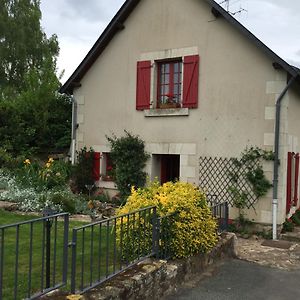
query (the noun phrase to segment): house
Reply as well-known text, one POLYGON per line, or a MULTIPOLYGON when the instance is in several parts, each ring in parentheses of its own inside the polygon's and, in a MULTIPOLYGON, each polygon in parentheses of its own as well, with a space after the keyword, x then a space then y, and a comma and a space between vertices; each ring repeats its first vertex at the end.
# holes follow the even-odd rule
MULTIPOLYGON (((147 171, 151 179, 158 176, 162 182, 176 178, 199 184, 199 157, 209 157, 221 158, 238 157, 247 146, 254 146, 267 150, 275 151, 275 161, 265 164, 265 171, 274 186, 267 196, 255 203, 254 208, 247 211, 247 217, 259 223, 272 224, 274 231, 298 205, 298 187, 300 127, 300 71, 279 57, 215 2, 210 0, 127 0, 106 28, 82 62, 62 87, 60 92, 72 94, 74 98, 74 113, 73 148, 78 150, 84 146, 91 147, 98 153, 102 153, 98 168, 101 173, 107 173, 110 169, 108 144, 105 135, 115 134, 120 137, 125 129, 140 136, 146 143, 147 150, 151 155, 147 165, 147 171)), ((96 184, 109 189, 114 189, 114 183, 103 178, 96 184)), ((236 216, 236 210, 232 208, 230 212, 231 217, 236 216)))

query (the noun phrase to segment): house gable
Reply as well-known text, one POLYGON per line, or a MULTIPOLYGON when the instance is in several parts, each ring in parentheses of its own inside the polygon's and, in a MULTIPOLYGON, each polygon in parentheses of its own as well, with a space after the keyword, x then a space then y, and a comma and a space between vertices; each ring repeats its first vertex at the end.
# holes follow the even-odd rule
MULTIPOLYGON (((142 0, 126 0, 123 5, 117 13, 83 60, 74 72, 62 87, 61 86, 60 92, 65 93, 72 93, 74 88, 80 86, 80 81, 96 60, 101 54, 116 34, 121 30, 126 30, 126 26, 124 24, 132 12, 142 0)), ((273 61, 274 68, 283 68, 292 76, 299 76, 299 70, 289 64, 281 58, 263 43, 240 23, 228 13, 217 3, 213 0, 196 0, 199 1, 205 1, 210 5, 212 14, 217 18, 223 17, 249 39, 258 47, 263 50, 266 54, 270 56, 273 61)))

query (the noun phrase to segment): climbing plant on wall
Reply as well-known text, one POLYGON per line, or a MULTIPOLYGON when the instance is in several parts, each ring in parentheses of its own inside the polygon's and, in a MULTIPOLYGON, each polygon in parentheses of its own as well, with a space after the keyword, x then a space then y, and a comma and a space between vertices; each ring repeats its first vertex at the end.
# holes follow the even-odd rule
POLYGON ((274 153, 271 151, 264 150, 257 147, 251 147, 245 149, 241 154, 241 159, 233 159, 233 164, 234 168, 231 169, 228 175, 230 180, 228 190, 231 195, 233 199, 233 205, 239 209, 239 214, 241 218, 243 215, 243 210, 248 206, 248 202, 251 192, 257 199, 266 195, 271 187, 272 187, 272 183, 266 178, 262 165, 263 161, 270 161, 274 160, 274 153), (245 188, 246 185, 251 188, 251 191, 245 188))

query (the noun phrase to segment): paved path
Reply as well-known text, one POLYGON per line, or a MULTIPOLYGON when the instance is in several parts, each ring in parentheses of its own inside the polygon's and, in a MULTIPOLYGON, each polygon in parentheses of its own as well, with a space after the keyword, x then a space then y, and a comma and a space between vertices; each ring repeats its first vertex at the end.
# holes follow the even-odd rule
POLYGON ((267 266, 261 266, 255 263, 238 260, 228 260, 216 270, 216 274, 199 282, 193 287, 184 287, 178 290, 177 295, 171 295, 165 299, 167 300, 215 300, 275 300, 296 299, 300 299, 300 270, 289 271, 276 268, 272 268, 267 266))

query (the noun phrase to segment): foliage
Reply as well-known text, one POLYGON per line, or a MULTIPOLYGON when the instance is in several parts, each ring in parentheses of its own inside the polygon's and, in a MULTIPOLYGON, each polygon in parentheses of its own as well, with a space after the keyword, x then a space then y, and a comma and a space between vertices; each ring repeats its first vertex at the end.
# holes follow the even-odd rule
MULTIPOLYGON (((160 186, 158 182, 153 182, 148 187, 136 189, 132 186, 131 193, 128 199, 126 205, 119 209, 117 213, 119 215, 137 210, 143 208, 151 206, 157 206, 157 215, 162 217, 167 215, 174 214, 173 222, 169 229, 171 249, 173 249, 175 257, 187 257, 199 252, 207 252, 214 246, 217 240, 216 229, 217 225, 206 202, 205 194, 191 184, 180 182, 169 182, 160 186)), ((135 239, 137 236, 137 229, 129 231, 131 236, 122 238, 127 242, 122 246, 131 248, 130 243, 136 243, 135 239), (129 238, 131 242, 128 242, 129 238)))
POLYGON ((53 149, 57 151, 68 147, 70 142, 71 104, 70 97, 57 94, 60 84, 56 74, 56 63, 59 50, 56 34, 48 38, 40 26, 41 14, 38 0, 2 0, 0 7, 0 108, 0 138, 3 148, 14 155, 23 153, 28 155, 37 151, 53 149))
POLYGON ((35 189, 33 184, 26 186, 17 179, 17 177, 8 172, 2 170, 0 173, 0 187, 6 190, 0 193, 0 200, 15 202, 18 204, 18 208, 22 211, 34 211, 38 212, 43 210, 44 208, 49 207, 57 212, 67 211, 71 213, 87 213, 88 211, 86 198, 81 195, 74 195, 68 186, 58 186, 49 190, 39 188, 35 189))
POLYGON ((94 185, 95 179, 94 181, 93 172, 94 151, 91 147, 88 151, 86 147, 84 147, 78 152, 76 165, 74 167, 72 173, 72 178, 74 182, 76 191, 82 193, 88 193, 87 185, 94 185))
POLYGON ((110 143, 111 149, 110 157, 111 157, 114 168, 114 174, 115 182, 120 193, 120 196, 123 201, 130 195, 131 186, 142 187, 146 184, 146 172, 143 171, 146 165, 146 161, 148 160, 149 156, 145 151, 145 145, 144 141, 137 136, 135 136, 125 130, 125 136, 118 138, 114 135, 111 137, 106 136, 109 143, 110 143))
POLYGON ((285 232, 291 232, 293 231, 295 226, 292 220, 293 219, 286 219, 284 223, 283 224, 282 232, 284 233, 285 232))
POLYGON ((235 170, 229 174, 231 183, 231 186, 229 186, 228 191, 232 194, 234 206, 238 208, 240 217, 243 213, 243 209, 247 207, 249 192, 243 188, 243 185, 239 183, 245 181, 250 183, 251 188, 254 195, 258 198, 262 197, 267 194, 272 185, 269 181, 265 176, 261 161, 264 160, 269 161, 274 159, 274 154, 272 151, 268 151, 261 149, 257 147, 251 147, 245 149, 242 153, 240 159, 234 159, 235 170))
POLYGON ((4 148, 0 146, 0 168, 4 168, 3 167, 7 168, 11 168, 14 164, 16 160, 15 157, 4 148))
POLYGON ((70 176, 70 164, 62 161, 57 161, 50 157, 46 162, 42 164, 38 161, 30 161, 29 159, 25 159, 23 163, 25 165, 22 167, 13 171, 16 175, 16 179, 20 185, 26 188, 30 187, 38 191, 41 190, 51 190, 49 189, 65 186, 70 176))
POLYGON ((299 214, 296 213, 292 215, 291 218, 292 221, 295 225, 300 226, 300 218, 299 214))
POLYGON ((92 196, 91 199, 97 201, 101 202, 102 203, 109 203, 111 200, 107 191, 101 190, 100 192, 95 195, 92 196))
POLYGON ((252 228, 253 222, 246 218, 245 217, 242 213, 237 219, 231 221, 229 225, 228 231, 237 233, 242 234, 246 234, 246 235, 254 233, 252 228))

